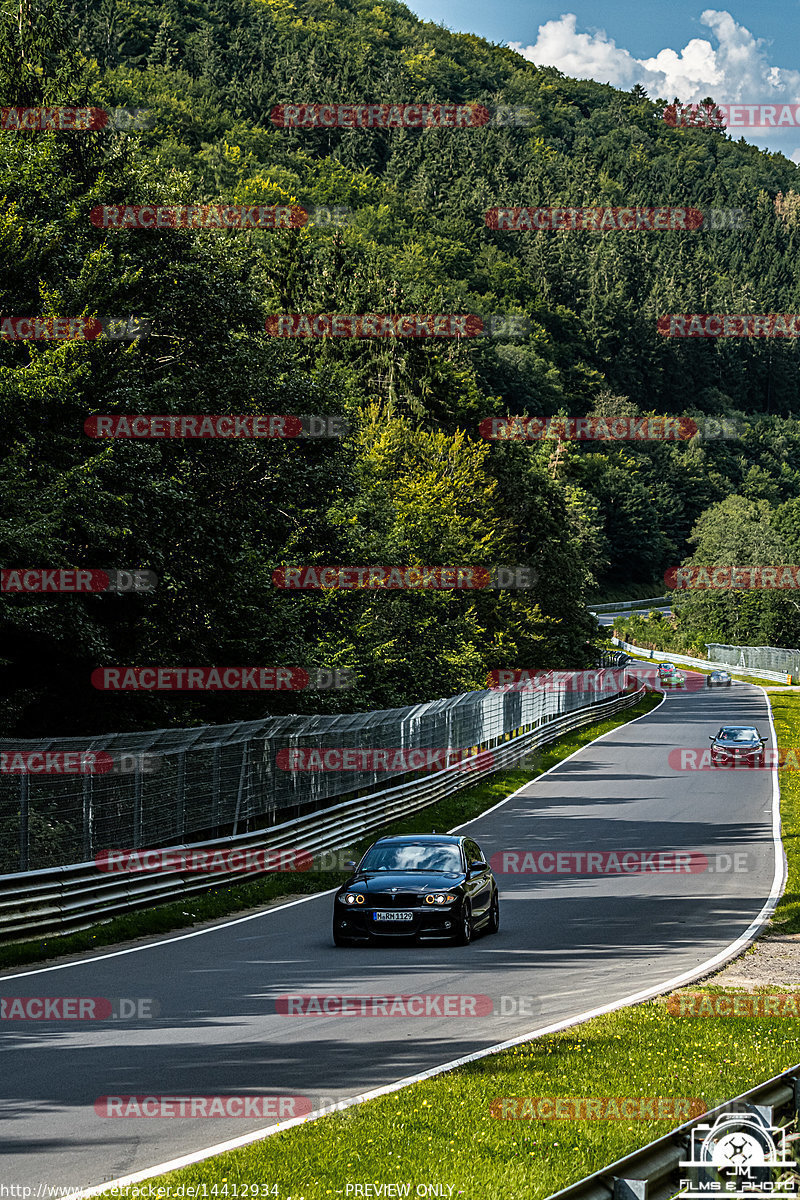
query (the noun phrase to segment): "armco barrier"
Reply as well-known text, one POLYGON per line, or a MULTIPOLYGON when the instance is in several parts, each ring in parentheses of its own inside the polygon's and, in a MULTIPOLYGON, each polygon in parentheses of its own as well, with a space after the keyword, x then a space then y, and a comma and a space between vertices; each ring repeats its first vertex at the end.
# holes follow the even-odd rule
MULTIPOLYGON (((264 830, 169 849, 203 849, 207 847, 239 849, 295 849, 316 853, 347 848, 390 822, 420 810, 502 768, 511 766, 531 749, 554 741, 566 733, 632 706, 646 693, 642 684, 634 691, 621 691, 609 699, 572 710, 543 725, 535 726, 492 748, 492 764, 470 770, 466 778, 462 765, 451 766, 417 781, 390 788, 368 797, 359 797, 264 830)), ((176 872, 156 876, 147 873, 121 874, 104 873, 91 861, 32 872, 19 872, 0 876, 0 938, 7 943, 84 929, 121 913, 264 875, 264 870, 243 871, 225 875, 176 872)))
MULTIPOLYGON (((780 1122, 795 1120, 800 1108, 800 1066, 794 1066, 780 1074, 690 1120, 664 1136, 572 1185, 549 1196, 548 1200, 665 1200, 685 1193, 676 1191, 685 1170, 680 1170, 681 1163, 687 1159, 691 1144, 691 1130, 701 1125, 711 1125, 717 1119, 726 1115, 753 1116, 774 1127, 780 1122)), ((752 1194, 796 1196, 796 1190, 785 1182, 782 1189, 778 1180, 768 1189, 763 1181, 761 1193, 755 1180, 752 1194)), ((723 1191, 725 1175, 719 1190, 709 1190, 708 1194, 714 1196, 746 1194, 735 1184, 723 1191)), ((797 1143, 789 1143, 786 1149, 793 1151, 797 1143)))
POLYGON ((651 650, 633 645, 613 636, 611 640, 613 644, 632 654, 642 655, 659 662, 667 661, 686 666, 696 666, 708 671, 722 668, 739 675, 746 675, 786 682, 786 672, 777 672, 760 669, 752 669, 740 667, 734 664, 699 659, 673 653, 651 650))
POLYGON ((666 595, 646 599, 623 602, 588 605, 589 611, 593 613, 604 612, 620 612, 627 609, 637 608, 652 604, 659 603, 663 604, 671 601, 672 595, 666 595))

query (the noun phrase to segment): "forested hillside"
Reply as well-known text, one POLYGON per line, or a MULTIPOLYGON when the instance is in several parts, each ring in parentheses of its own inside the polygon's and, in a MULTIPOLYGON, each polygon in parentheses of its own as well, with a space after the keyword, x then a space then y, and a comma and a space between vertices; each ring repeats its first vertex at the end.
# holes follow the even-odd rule
MULTIPOLYGON (((343 0, 77 0, 7 0, 0 39, 0 104, 147 109, 151 126, 139 132, 0 132, 0 311, 4 316, 134 316, 151 324, 151 336, 126 342, 0 342, 0 562, 7 567, 148 568, 160 578, 153 595, 0 595, 2 724, 5 735, 61 734, 401 705, 482 687, 491 667, 590 666, 596 628, 584 609, 587 595, 653 581, 693 551, 692 529, 716 505, 749 503, 780 531, 784 555, 796 544, 787 504, 800 497, 800 362, 795 339, 665 339, 655 325, 663 313, 799 313, 797 166, 714 130, 671 128, 660 118, 665 102, 537 68, 514 52, 419 21, 402 3, 343 0), (536 572, 532 590, 282 593, 270 583, 274 567, 291 564, 527 564, 536 572), (358 672, 354 689, 331 693, 103 694, 88 682, 98 665, 347 667, 358 672), (281 441, 93 440, 83 433, 87 416, 109 414, 339 414, 350 424, 348 437, 281 441), (267 337, 266 317, 289 313, 524 313, 531 331, 523 338, 296 340, 267 337), (486 442, 477 425, 490 415, 571 416, 712 415, 734 420, 740 437, 679 442, 486 442), (486 210, 514 205, 739 208, 746 228, 679 232, 514 232, 487 228, 486 210), (403 102, 524 106, 526 125, 409 129, 278 128, 269 116, 276 105, 403 102), (112 229, 91 223, 96 206, 215 204, 339 207, 346 223, 273 230, 112 229)), ((796 637, 791 601, 775 597, 783 636, 796 637)))

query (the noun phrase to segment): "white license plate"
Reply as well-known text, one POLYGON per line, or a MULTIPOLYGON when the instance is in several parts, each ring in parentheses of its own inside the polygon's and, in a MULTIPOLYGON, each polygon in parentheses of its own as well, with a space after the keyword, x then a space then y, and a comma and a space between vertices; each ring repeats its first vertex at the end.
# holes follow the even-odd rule
POLYGON ((376 911, 373 914, 373 920, 404 921, 412 921, 414 914, 409 911, 386 911, 380 912, 376 911))

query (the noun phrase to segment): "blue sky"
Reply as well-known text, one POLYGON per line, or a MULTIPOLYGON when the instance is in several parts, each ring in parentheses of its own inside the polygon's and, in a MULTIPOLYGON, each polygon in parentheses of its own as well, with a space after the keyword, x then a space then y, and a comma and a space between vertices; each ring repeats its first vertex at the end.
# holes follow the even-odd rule
MULTIPOLYGON (((635 82, 641 82, 651 96, 695 102, 711 94, 719 104, 774 104, 780 114, 783 105, 800 105, 800 0, 785 3, 769 0, 764 4, 728 4, 725 8, 711 9, 683 0, 657 3, 652 0, 613 0, 600 6, 587 0, 565 0, 561 3, 508 0, 500 5, 480 0, 405 0, 409 8, 423 19, 439 22, 456 31, 475 33, 494 42, 510 45, 535 63, 553 65, 572 77, 591 78, 628 90, 635 82)), ((732 135, 771 150, 778 150, 800 164, 800 109, 791 128, 731 130, 732 135)))

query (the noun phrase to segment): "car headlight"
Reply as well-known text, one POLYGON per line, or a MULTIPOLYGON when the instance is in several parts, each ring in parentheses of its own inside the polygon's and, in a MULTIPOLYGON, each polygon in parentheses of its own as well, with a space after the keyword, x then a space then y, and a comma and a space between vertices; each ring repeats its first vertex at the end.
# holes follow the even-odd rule
POLYGON ((441 905, 454 902, 456 898, 454 895, 446 893, 431 893, 425 896, 425 903, 441 905))
POLYGON ((346 893, 339 898, 347 905, 362 904, 364 903, 364 898, 363 894, 357 893, 346 893))

